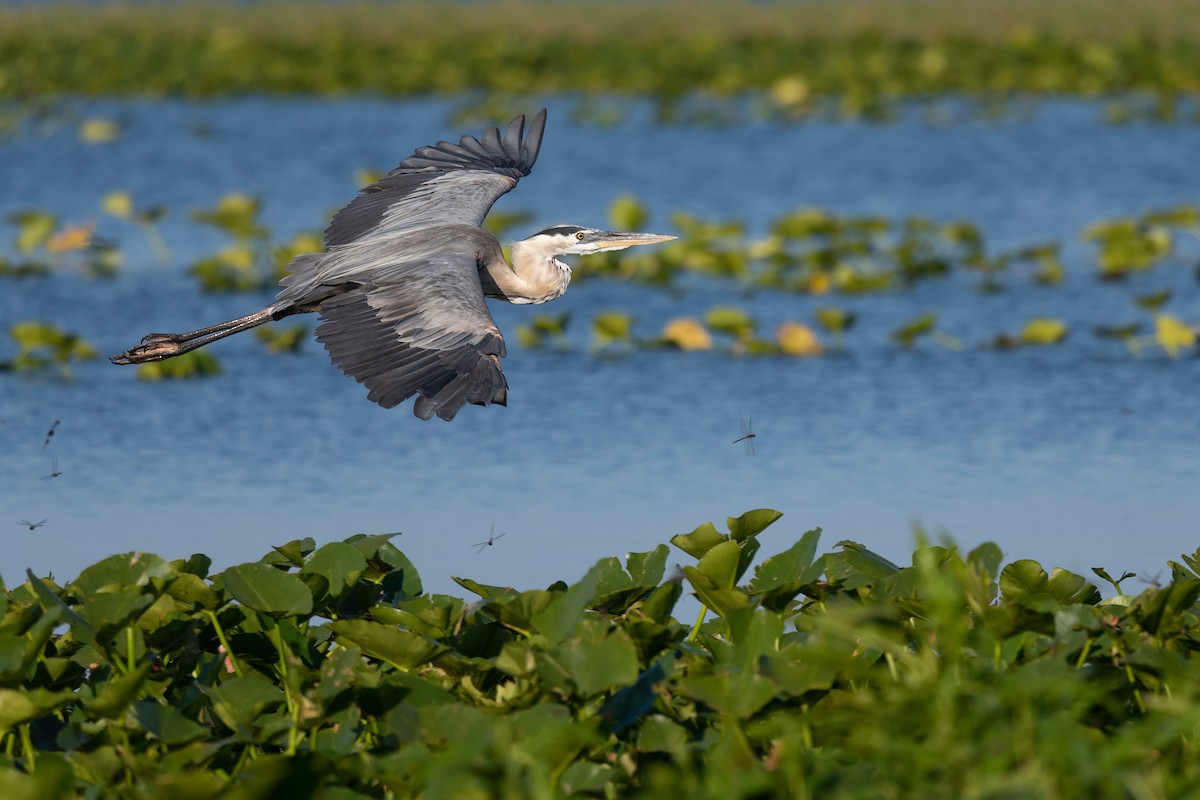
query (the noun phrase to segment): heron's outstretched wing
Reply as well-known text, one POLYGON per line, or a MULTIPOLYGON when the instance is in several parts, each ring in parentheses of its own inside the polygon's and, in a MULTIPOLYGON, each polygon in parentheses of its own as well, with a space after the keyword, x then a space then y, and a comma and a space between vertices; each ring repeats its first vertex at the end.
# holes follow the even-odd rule
POLYGON ((505 355, 505 342, 486 306, 475 260, 471 255, 450 253, 390 266, 379 271, 361 289, 328 299, 320 305, 322 322, 315 333, 339 368, 369 389, 369 399, 388 409, 417 393, 414 414, 425 420, 436 414, 449 422, 466 403, 506 405, 507 384, 498 360, 505 355))
POLYGON ((396 233, 449 223, 479 225, 498 198, 515 187, 519 179, 529 174, 538 156, 547 113, 544 108, 533 118, 528 135, 524 137, 524 115, 513 118, 502 138, 497 128, 489 129, 480 139, 464 135, 457 144, 443 141, 433 146, 419 148, 386 176, 362 190, 358 197, 336 214, 325 234, 326 247, 350 243, 369 235, 396 233))

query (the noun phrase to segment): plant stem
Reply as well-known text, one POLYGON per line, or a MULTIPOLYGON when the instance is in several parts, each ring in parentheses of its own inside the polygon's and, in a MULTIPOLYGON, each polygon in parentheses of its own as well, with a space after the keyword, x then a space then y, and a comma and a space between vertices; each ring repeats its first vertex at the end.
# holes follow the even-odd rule
POLYGON ((695 640, 704 621, 708 610, 707 606, 702 604, 697 620, 685 641, 690 642, 695 640))
POLYGON ((272 628, 273 637, 278 656, 281 676, 290 718, 292 723, 288 733, 288 746, 284 754, 290 756, 295 754, 299 741, 299 727, 300 705, 298 698, 294 697, 293 689, 288 680, 289 671, 287 663, 286 650, 278 624, 272 628))
POLYGON ((134 628, 130 624, 126 629, 126 638, 127 652, 126 659, 128 672, 132 673, 136 669, 135 646, 134 628))
POLYGON ((226 654, 235 673, 238 677, 242 677, 243 673, 239 663, 231 648, 223 630, 214 612, 207 610, 203 611, 208 617, 226 654))
POLYGON ((36 754, 32 742, 30 734, 30 723, 24 723, 19 726, 22 748, 22 754, 25 760, 26 772, 32 774, 35 770, 35 766, 36 754))

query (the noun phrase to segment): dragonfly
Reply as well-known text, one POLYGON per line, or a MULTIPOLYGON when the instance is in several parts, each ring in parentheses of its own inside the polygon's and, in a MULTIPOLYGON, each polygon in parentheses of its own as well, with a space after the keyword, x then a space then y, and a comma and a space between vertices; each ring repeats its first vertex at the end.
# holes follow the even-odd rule
POLYGON ((58 461, 57 457, 52 457, 52 472, 48 475, 41 478, 42 482, 47 482, 50 480, 60 476, 63 474, 58 467, 58 461))
POLYGON ((43 445, 43 450, 45 450, 55 433, 57 428, 62 422, 61 418, 56 418, 48 430, 45 437, 43 445))
POLYGON ((496 535, 494 532, 494 524, 492 524, 488 539, 483 542, 477 543, 472 546, 477 548, 477 554, 481 554, 484 548, 490 546, 494 545, 496 540, 503 537, 507 532, 496 535))
POLYGON ((33 523, 26 520, 18 520, 17 524, 27 527, 31 532, 42 526, 49 520, 45 519, 39 522, 33 523))
POLYGON ((741 429, 743 435, 739 438, 734 440, 735 444, 740 442, 744 442, 744 447, 748 455, 755 455, 754 440, 756 436, 752 429, 752 419, 748 418, 741 418, 739 421, 741 429))

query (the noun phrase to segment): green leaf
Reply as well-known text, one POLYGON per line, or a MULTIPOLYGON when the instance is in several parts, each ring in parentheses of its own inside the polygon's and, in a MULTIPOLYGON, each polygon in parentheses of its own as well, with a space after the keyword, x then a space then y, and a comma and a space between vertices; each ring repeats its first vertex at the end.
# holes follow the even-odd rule
POLYGON ((537 626, 534 620, 564 594, 562 591, 536 590, 528 590, 522 592, 509 594, 495 600, 485 606, 486 610, 494 614, 502 625, 525 636, 529 636, 535 633, 537 626))
POLYGON ((1020 337, 1022 343, 1029 345, 1049 345, 1059 343, 1067 337, 1067 325, 1060 320, 1048 318, 1036 318, 1028 322, 1022 330, 1020 337))
POLYGON ((188 573, 203 579, 208 577, 212 563, 212 559, 203 554, 192 554, 187 560, 177 560, 170 562, 170 566, 178 573, 188 573))
POLYGON ((402 670, 410 670, 427 663, 450 650, 450 648, 414 632, 366 620, 336 620, 327 626, 342 640, 361 649, 365 654, 386 662, 402 670))
POLYGON ((15 677, 22 671, 25 664, 26 652, 26 639, 22 636, 0 635, 0 680, 6 681, 15 677))
POLYGON ((1123 325, 1101 325, 1093 328, 1094 335, 1100 338, 1105 338, 1125 340, 1133 337, 1141 331, 1144 326, 1140 323, 1131 323, 1123 325))
POLYGON ((56 621, 60 618, 70 625, 72 634, 76 639, 87 644, 94 644, 96 637, 96 630, 91 624, 72 609, 48 586, 40 579, 35 576, 31 570, 26 569, 27 578, 43 608, 47 610, 47 616, 56 621))
POLYGON ((761 676, 750 672, 740 672, 732 675, 718 674, 682 678, 678 683, 679 692, 703 703, 724 714, 736 719, 746 719, 754 715, 776 696, 778 689, 772 682, 761 676))
POLYGON ((27 254, 40 247, 44 247, 53 235, 58 223, 58 217, 52 213, 37 211, 23 211, 8 215, 9 220, 15 223, 18 228, 18 233, 15 243, 15 248, 18 253, 27 254))
POLYGON ((607 557, 596 563, 592 569, 598 571, 599 575, 595 590, 595 598, 600 598, 624 592, 634 587, 633 582, 616 557, 607 557))
POLYGON ((256 221, 261 208, 261 202, 258 198, 238 193, 230 193, 221 197, 213 210, 194 210, 191 215, 193 220, 219 228, 236 237, 243 238, 252 238, 264 236, 266 232, 256 221))
POLYGON ((84 603, 78 607, 78 613, 95 631, 96 638, 103 642, 131 623, 154 603, 155 598, 151 595, 126 590, 95 593, 84 603))
POLYGON ((855 542, 844 540, 835 545, 844 549, 839 553, 830 553, 825 556, 825 571, 830 582, 840 582, 844 589, 851 589, 870 584, 895 574, 900 568, 888 560, 855 542))
POLYGON ((272 551, 259 560, 259 563, 275 565, 283 564, 298 567, 304 566, 306 556, 316 548, 315 540, 311 537, 305 537, 301 539, 292 540, 280 546, 272 546, 272 551))
POLYGON ((1187 629, 1181 630, 1184 615, 1192 609, 1200 595, 1200 581, 1184 578, 1175 580, 1165 588, 1148 592, 1138 598, 1135 605, 1139 612, 1143 626, 1149 632, 1162 638, 1171 633, 1183 633, 1187 629))
POLYGON ((1151 312, 1156 312, 1172 298, 1172 291, 1165 289, 1155 293, 1146 295, 1136 296, 1133 301, 1138 307, 1151 312))
POLYGON ((452 579, 461 586, 485 599, 492 600, 503 598, 517 593, 510 587, 496 586, 481 584, 471 579, 451 576, 452 579))
POLYGON ((756 535, 782 517, 783 513, 770 509, 756 509, 745 513, 737 518, 727 518, 731 538, 738 543, 756 535))
POLYGON ((999 546, 991 542, 984 542, 970 552, 967 557, 967 561, 978 573, 990 575, 994 580, 1000 576, 1000 564, 1003 558, 1002 552, 999 546))
POLYGON ((627 314, 619 312, 604 312, 596 315, 593 320, 593 333, 599 345, 603 346, 612 342, 628 343, 631 337, 632 327, 632 318, 627 314))
POLYGON ((149 698, 134 703, 134 715, 140 725, 152 735, 166 744, 173 746, 183 745, 201 738, 209 734, 209 729, 186 717, 175 708, 149 698))
POLYGON ((722 587, 709 577, 696 568, 685 565, 682 569, 686 578, 692 586, 702 603, 723 617, 750 605, 751 599, 746 593, 737 589, 722 587))
POLYGON ((818 323, 827 331, 833 334, 840 334, 852 327, 857 317, 853 312, 848 312, 842 308, 832 307, 823 307, 815 310, 814 315, 818 323))
POLYGON ((308 557, 300 571, 300 575, 319 575, 327 581, 329 595, 337 599, 350 587, 357 583, 366 567, 367 559, 358 548, 343 542, 331 542, 317 549, 308 557))
POLYGON ((295 325, 281 328, 267 327, 255 328, 255 336, 265 344, 267 352, 271 354, 290 353, 298 352, 307 340, 308 329, 302 325, 295 325))
POLYGON ((796 543, 786 550, 767 559, 755 569, 754 577, 750 584, 751 591, 758 593, 763 593, 789 585, 806 583, 816 579, 820 574, 809 576, 805 573, 813 564, 820 536, 821 530, 817 528, 806 532, 796 543))
POLYGON ((0 769, 0 796, 8 800, 46 800, 50 798, 72 798, 80 796, 76 790, 76 775, 71 761, 65 754, 44 751, 37 753, 36 762, 31 762, 32 772, 0 769))
POLYGON ((109 143, 119 138, 121 131, 121 126, 113 120, 95 117, 91 117, 83 120, 80 124, 78 134, 80 141, 90 144, 100 144, 109 143))
POLYGON ((251 563, 226 569, 221 575, 225 590, 239 603, 254 610, 280 617, 309 615, 313 610, 313 598, 307 586, 297 577, 265 564, 251 563))
POLYGON ((1100 595, 1097 589, 1083 577, 1072 572, 1059 568, 1054 568, 1047 583, 1047 590, 1058 602, 1064 605, 1081 604, 1094 604, 1100 600, 1100 595))
POLYGON ((534 629, 546 636, 549 642, 556 644, 571 636, 577 624, 583 617, 586 608, 591 604, 597 593, 597 586, 605 568, 605 561, 601 561, 592 567, 579 582, 569 587, 567 591, 559 596, 531 618, 534 629))
POLYGON ((108 557, 82 571, 76 580, 70 584, 70 591, 76 597, 86 600, 99 592, 105 592, 117 588, 138 588, 151 586, 157 591, 161 591, 168 581, 175 577, 175 573, 169 564, 157 555, 135 552, 131 552, 108 557))
POLYGON ((1022 559, 1008 564, 1003 570, 1000 576, 1000 586, 1002 594, 1005 599, 1016 599, 1044 594, 1047 592, 1048 580, 1047 574, 1038 562, 1026 559, 1022 559))
POLYGON ((709 522, 698 527, 690 533, 676 535, 671 538, 670 542, 677 547, 695 558, 700 559, 711 549, 722 542, 729 541, 729 536, 717 532, 713 523, 709 522))
POLYGON ((369 535, 357 535, 348 538, 344 541, 359 550, 368 559, 368 567, 363 576, 368 580, 382 582, 388 595, 403 600, 419 596, 423 593, 423 586, 418 571, 412 563, 390 540, 402 534, 396 533, 369 535))
POLYGON ((166 587, 166 593, 176 600, 187 606, 214 611, 224 604, 225 600, 222 594, 213 588, 200 577, 189 572, 180 572, 166 587))
POLYGON ((23 690, 0 689, 0 731, 4 731, 23 723, 28 722, 68 703, 75 702, 78 698, 75 692, 70 690, 54 692, 38 688, 23 690))
POLYGON ((710 549, 700 560, 697 566, 698 571, 707 577, 718 587, 728 589, 733 587, 737 581, 738 571, 742 551, 738 543, 734 541, 724 541, 710 549))
POLYGON ((667 624, 671 619, 671 613, 682 594, 682 581, 675 579, 666 582, 656 588, 643 602, 641 607, 642 613, 651 620, 661 625, 667 624))
POLYGON ((206 350, 196 350, 165 360, 140 364, 136 375, 138 380, 150 382, 159 382, 165 380, 189 379, 220 374, 221 368, 218 359, 206 350))
POLYGON ((146 677, 153 665, 147 661, 130 673, 112 678, 101 686, 90 703, 85 703, 85 710, 93 717, 116 719, 122 716, 139 692, 146 677))
POLYGON ((584 631, 558 647, 552 652, 566 669, 581 698, 586 699, 617 686, 628 686, 638 679, 638 661, 636 649, 627 634, 617 628, 609 635, 605 634, 606 626, 596 624, 584 626, 584 631))
POLYGON ((728 334, 738 338, 749 338, 753 333, 756 327, 756 322, 743 310, 733 307, 713 307, 705 317, 705 324, 712 330, 728 334))
POLYGON ((591 761, 575 760, 563 771, 559 781, 564 796, 575 797, 602 796, 606 788, 615 784, 619 775, 619 769, 609 764, 601 764, 591 761))
POLYGON ((235 731, 242 731, 247 728, 261 715, 283 703, 286 698, 284 691, 273 684, 255 676, 234 677, 216 686, 197 684, 197 688, 211 699, 213 711, 224 724, 235 731))
POLYGON ((635 585, 648 587, 657 586, 662 580, 669 551, 668 546, 659 543, 652 551, 628 553, 626 557, 627 569, 631 579, 635 585))
POLYGON ((1171 358, 1175 358, 1179 355, 1179 351, 1184 348, 1190 348, 1196 344, 1196 333, 1192 328, 1172 315, 1162 313, 1155 315, 1155 341, 1163 347, 1171 358))
POLYGON ((443 595, 437 595, 433 597, 421 597, 405 601, 397 608, 374 604, 369 610, 370 619, 387 624, 398 624, 417 632, 435 638, 439 638, 447 635, 454 619, 461 612, 463 605, 461 600, 443 595))
POLYGON ((1130 578, 1136 577, 1136 574, 1132 572, 1124 572, 1120 578, 1115 579, 1104 569, 1100 567, 1092 567, 1093 573, 1107 582, 1112 585, 1118 596, 1127 596, 1120 584, 1130 578))
POLYGON ((638 732, 637 749, 643 753, 666 753, 677 761, 682 761, 686 756, 691 737, 686 728, 662 716, 654 715, 645 719, 638 732))
POLYGON ((128 191, 118 190, 107 193, 101 200, 101 209, 105 213, 120 219, 129 219, 133 217, 135 208, 133 198, 128 191))
POLYGON ((901 327, 895 330, 890 335, 901 347, 910 348, 919 336, 932 333, 936 326, 937 318, 936 314, 930 312, 919 315, 901 327))
POLYGON ((778 644, 784 630, 784 620, 781 615, 767 610, 748 606, 730 614, 726 619, 729 626, 729 637, 734 646, 723 652, 718 651, 718 663, 729 664, 743 671, 754 671, 761 658, 778 650, 778 644))
POLYGON ((608 216, 616 231, 638 231, 644 227, 648 218, 648 214, 644 205, 635 197, 628 195, 623 195, 616 198, 610 206, 608 216))

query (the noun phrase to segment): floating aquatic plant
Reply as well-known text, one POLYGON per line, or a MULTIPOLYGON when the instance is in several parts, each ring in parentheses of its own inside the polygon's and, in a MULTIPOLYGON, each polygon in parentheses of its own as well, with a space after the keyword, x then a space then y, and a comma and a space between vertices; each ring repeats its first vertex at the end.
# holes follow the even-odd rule
POLYGON ((94 347, 77 335, 43 322, 27 321, 10 326, 9 334, 19 348, 16 356, 9 362, 0 362, 0 371, 38 371, 55 369, 65 378, 72 378, 71 362, 96 359, 99 355, 94 347))
POLYGON ((569 312, 563 312, 558 314, 550 314, 540 313, 535 315, 530 322, 517 325, 515 330, 518 341, 525 347, 537 349, 549 346, 561 350, 570 349, 570 344, 566 335, 566 330, 570 321, 571 316, 569 312))
POLYGON ((138 380, 150 382, 196 378, 215 375, 221 372, 220 363, 216 356, 204 350, 194 350, 173 358, 161 361, 150 362, 139 365, 136 375, 138 380))

